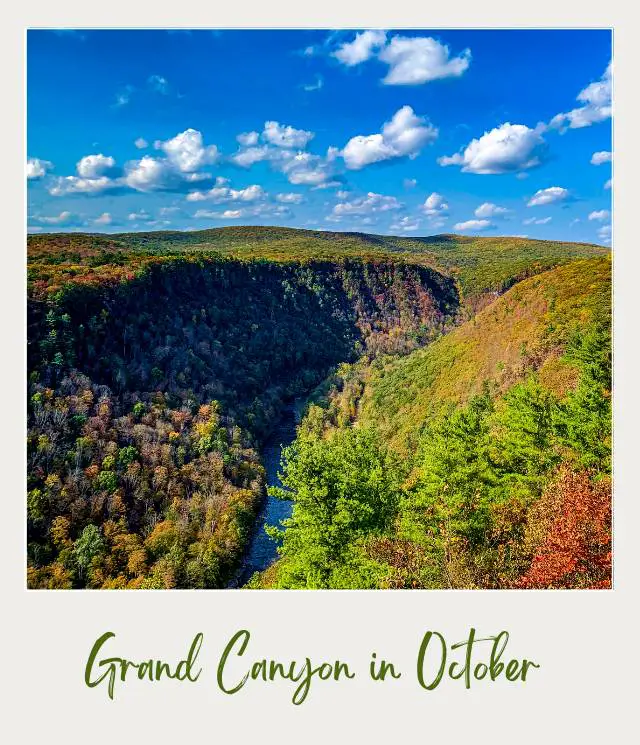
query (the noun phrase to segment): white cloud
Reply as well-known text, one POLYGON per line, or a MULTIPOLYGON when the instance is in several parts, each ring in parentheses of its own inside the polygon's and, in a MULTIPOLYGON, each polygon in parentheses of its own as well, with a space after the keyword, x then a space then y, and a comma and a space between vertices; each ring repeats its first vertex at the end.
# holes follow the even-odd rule
POLYGON ((145 209, 142 209, 138 212, 133 212, 128 215, 128 220, 133 221, 139 221, 146 222, 152 220, 152 215, 148 213, 145 209))
POLYGON ((609 151, 599 151, 593 153, 590 163, 594 165, 600 165, 604 163, 611 162, 612 158, 612 153, 609 151))
POLYGON ((52 196, 63 196, 69 194, 79 194, 96 195, 119 188, 119 183, 115 180, 105 176, 93 179, 88 179, 76 176, 58 177, 48 190, 52 196))
POLYGON ((420 228, 420 219, 410 216, 404 216, 390 225, 389 229, 393 231, 406 232, 412 232, 420 228))
POLYGON ((577 99, 582 105, 568 112, 556 115, 549 124, 550 127, 562 130, 587 127, 610 118, 612 113, 612 93, 611 64, 610 62, 601 78, 597 81, 590 84, 578 94, 577 99))
POLYGON ((599 228, 597 234, 600 239, 605 243, 610 243, 611 239, 611 225, 609 224, 603 226, 599 228))
POLYGON ((485 202, 475 209, 474 215, 479 218, 485 218, 500 217, 509 213, 508 209, 489 202, 485 202))
POLYGON ((468 69, 471 59, 471 53, 469 49, 464 50, 458 57, 450 57, 450 52, 447 46, 430 37, 410 37, 394 36, 379 55, 379 59, 389 65, 389 70, 382 82, 388 85, 417 85, 439 79, 451 77, 459 77, 468 69))
POLYGON ((325 158, 305 152, 299 152, 294 155, 290 153, 278 165, 279 169, 284 173, 291 184, 298 185, 306 185, 319 188, 338 182, 332 182, 335 171, 335 149, 330 147, 325 158))
POLYGON ((403 180, 403 187, 406 189, 411 189, 416 187, 418 182, 415 178, 407 178, 403 180))
POLYGON ((290 214, 289 208, 284 205, 275 205, 264 203, 256 205, 253 205, 236 209, 226 209, 222 211, 213 211, 201 209, 196 211, 193 218, 200 219, 219 219, 226 220, 230 219, 251 218, 266 216, 281 217, 290 214))
POLYGON ((36 222, 45 225, 63 226, 76 225, 80 223, 78 217, 69 211, 62 211, 59 215, 53 216, 40 216, 31 218, 36 222))
POLYGON ((304 148, 308 143, 315 136, 313 132, 296 129, 289 125, 285 126, 275 121, 266 121, 262 135, 263 139, 267 142, 278 147, 285 148, 304 148))
POLYGON ((607 190, 612 188, 612 179, 608 179, 605 183, 603 188, 607 190))
POLYGON ((546 157, 546 144, 539 132, 524 125, 505 123, 469 143, 463 151, 453 155, 440 157, 437 162, 442 166, 460 165, 463 172, 482 174, 503 174, 526 170, 540 165, 546 157))
POLYGON ((542 206, 565 201, 570 197, 570 192, 565 188, 557 186, 554 186, 538 190, 531 198, 527 204, 528 207, 535 206, 542 206))
POLYGON ((150 88, 154 91, 166 96, 169 92, 169 84, 166 78, 162 76, 153 74, 149 77, 147 82, 150 88))
POLYGON ((125 168, 124 184, 135 190, 144 192, 167 188, 170 183, 172 175, 171 170, 165 160, 154 158, 146 154, 142 159, 128 163, 125 168))
POLYGON ((116 94, 116 99, 113 105, 114 107, 119 108, 128 104, 134 91, 134 87, 130 85, 126 85, 125 87, 116 94))
POLYGON ((404 157, 415 158, 419 153, 422 147, 436 139, 439 131, 426 121, 424 117, 418 117, 410 106, 404 106, 393 115, 392 119, 384 124, 381 133, 366 136, 360 135, 351 138, 344 148, 341 154, 345 162, 346 167, 351 170, 358 170, 370 164, 395 158, 404 157))
POLYGON ((265 145, 261 146, 255 147, 249 147, 245 149, 241 149, 228 158, 235 164, 245 168, 251 167, 254 163, 272 159, 273 149, 265 145))
POLYGON ((244 202, 250 202, 259 200, 264 198, 268 195, 260 185, 251 185, 243 189, 238 190, 232 189, 226 186, 216 186, 205 192, 200 191, 190 192, 186 197, 187 201, 210 201, 216 204, 239 201, 244 202))
POLYGON ((431 218, 441 216, 448 211, 449 206, 444 200, 443 196, 436 192, 434 192, 427 197, 421 208, 426 215, 431 218))
POLYGON ((418 85, 439 79, 461 76, 468 68, 471 61, 471 52, 466 48, 460 55, 452 57, 448 46, 431 37, 410 37, 397 35, 388 40, 386 32, 378 30, 368 30, 357 34, 352 41, 343 43, 332 55, 346 66, 351 67, 362 63, 374 57, 388 66, 388 71, 382 82, 387 85, 418 85))
POLYGON ((168 206, 166 207, 161 207, 159 210, 159 215, 164 216, 174 215, 182 212, 181 208, 177 206, 168 206))
POLYGON ((255 131, 248 131, 250 132, 241 133, 237 135, 236 140, 243 146, 248 147, 256 145, 258 141, 259 137, 259 133, 255 131))
POLYGON ((321 75, 316 75, 315 83, 308 83, 302 85, 303 90, 307 92, 312 92, 317 91, 322 89, 324 85, 324 81, 321 75))
POLYGON ((104 226, 111 225, 113 221, 112 215, 108 212, 104 212, 98 217, 93 220, 93 225, 104 226))
POLYGON ((454 230, 459 231, 468 231, 466 230, 480 231, 485 230, 493 226, 489 220, 484 219, 478 220, 472 219, 467 221, 454 224, 454 230))
POLYGON ((332 55, 342 63, 347 66, 353 66, 368 60, 374 55, 375 51, 384 45, 386 41, 386 33, 381 30, 368 30, 357 34, 353 41, 342 44, 332 55))
POLYGON ((276 194, 275 198, 278 202, 290 204, 300 204, 303 200, 303 195, 300 193, 292 193, 282 193, 276 194))
POLYGON ((369 191, 366 196, 344 201, 337 204, 333 207, 332 214, 333 218, 341 218, 347 216, 357 216, 390 211, 402 209, 403 205, 396 197, 383 195, 369 191))
POLYGON ((171 165, 179 171, 185 173, 194 173, 204 166, 215 163, 219 156, 218 150, 215 145, 205 146, 202 133, 194 129, 190 128, 164 142, 158 141, 154 144, 156 148, 163 151, 171 165))
POLYGON ((53 164, 49 161, 44 160, 37 158, 28 158, 26 168, 26 176, 28 180, 33 180, 41 178, 46 175, 47 172, 53 168, 53 164))
POLYGON ((101 154, 85 155, 77 164, 76 169, 79 176, 86 179, 96 179, 106 175, 115 168, 115 159, 110 156, 105 156, 101 154))
POLYGON ((144 149, 148 147, 149 145, 148 141, 141 137, 138 137, 134 142, 135 147, 139 149, 144 149))
POLYGON ((547 224, 552 221, 552 217, 547 217, 543 218, 528 218, 523 220, 523 225, 542 225, 547 224))
POLYGON ((609 210, 603 209, 604 210, 592 211, 588 216, 588 221, 598 221, 602 222, 608 220, 611 214, 609 210))

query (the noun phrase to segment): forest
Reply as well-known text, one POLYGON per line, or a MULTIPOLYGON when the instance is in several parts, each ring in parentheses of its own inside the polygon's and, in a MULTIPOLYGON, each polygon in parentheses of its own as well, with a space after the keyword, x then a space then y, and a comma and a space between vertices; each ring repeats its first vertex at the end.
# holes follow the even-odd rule
POLYGON ((292 518, 267 530, 280 542, 278 561, 248 582, 250 588, 601 588, 611 584, 611 300, 609 251, 597 246, 516 239, 443 236, 421 239, 270 228, 227 228, 183 233, 40 234, 28 238, 27 583, 30 588, 226 588, 247 549, 266 490, 261 448, 288 401, 300 396, 307 401, 296 439, 283 453, 281 485, 270 493, 293 502, 292 518))

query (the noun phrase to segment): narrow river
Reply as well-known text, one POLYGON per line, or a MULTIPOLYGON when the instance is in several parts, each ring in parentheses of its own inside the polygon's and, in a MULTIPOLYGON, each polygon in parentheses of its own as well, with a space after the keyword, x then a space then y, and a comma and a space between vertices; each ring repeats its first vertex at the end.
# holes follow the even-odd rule
MULTIPOLYGON (((281 521, 289 517, 292 511, 292 503, 267 495, 257 519, 255 530, 248 549, 236 576, 229 586, 233 588, 242 587, 256 571, 263 571, 277 559, 277 542, 268 536, 264 530, 265 525, 278 526, 281 521)), ((295 439, 296 427, 299 422, 304 403, 302 399, 297 399, 285 407, 280 421, 265 443, 262 452, 262 458, 266 473, 266 486, 282 486, 278 476, 282 450, 295 439)))

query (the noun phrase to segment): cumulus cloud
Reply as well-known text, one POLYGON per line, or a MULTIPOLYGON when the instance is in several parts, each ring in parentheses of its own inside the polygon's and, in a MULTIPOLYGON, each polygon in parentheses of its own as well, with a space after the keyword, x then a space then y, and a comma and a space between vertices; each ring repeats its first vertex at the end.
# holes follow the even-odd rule
POLYGON ((612 158, 612 153, 609 151, 599 151, 593 153, 590 163, 594 165, 600 165, 604 163, 611 162, 612 158))
POLYGON ((510 212, 508 209, 489 202, 485 202, 475 209, 474 215, 479 218, 503 217, 510 212))
POLYGON ((279 202, 287 204, 300 204, 303 200, 303 195, 300 193, 295 193, 291 192, 289 193, 280 193, 276 194, 275 199, 279 202))
POLYGON ((546 158, 547 145, 539 132, 524 125, 505 123, 473 140, 460 152, 451 156, 439 157, 438 162, 441 166, 460 165, 463 172, 482 174, 502 174, 523 171, 540 165, 546 158))
POLYGON ((82 222, 78 216, 67 210, 65 210, 54 216, 36 216, 31 218, 32 221, 45 226, 64 226, 66 227, 82 225, 82 222))
POLYGON ((550 217, 543 218, 528 218, 523 220, 523 225, 541 225, 548 224, 553 219, 550 217))
POLYGON ((400 232, 412 232, 420 228, 420 221, 418 218, 410 216, 404 216, 391 224, 389 228, 390 230, 400 232))
POLYGON ((605 183, 604 185, 604 189, 608 190, 612 188, 612 179, 608 179, 605 183))
POLYGON ((170 139, 165 141, 155 141, 154 146, 165 153, 169 162, 179 171, 185 173, 192 173, 207 165, 215 163, 219 158, 218 148, 214 145, 205 146, 202 133, 194 129, 190 128, 170 139))
POLYGON ((436 192, 434 192, 428 196, 421 208, 424 213, 430 218, 438 217, 441 216, 448 211, 449 206, 445 201, 443 196, 436 192))
POLYGON ((392 119, 383 125, 381 133, 366 136, 358 135, 350 139, 341 153, 347 168, 351 170, 357 170, 374 163, 396 158, 404 157, 415 158, 424 146, 434 141, 438 135, 438 130, 426 121, 425 117, 417 116, 410 106, 404 106, 393 115, 392 119))
POLYGON ((277 147, 286 148, 296 148, 303 149, 314 136, 313 132, 303 130, 299 130, 289 125, 285 126, 275 121, 266 121, 262 135, 263 139, 267 142, 277 147))
POLYGON ((135 147, 139 149, 143 149, 147 148, 149 144, 148 141, 141 137, 138 137, 134 142, 135 147))
POLYGON ((98 217, 93 220, 93 224, 99 226, 107 226, 113 224, 113 219, 111 213, 105 212, 98 217))
POLYGON ((259 133, 255 131, 251 131, 247 132, 241 133, 235 138, 241 145, 247 147, 253 146, 257 144, 259 137, 259 133))
POLYGON ((260 185, 253 184, 243 189, 236 190, 225 186, 215 186, 211 189, 205 192, 199 191, 190 192, 186 197, 187 201, 210 201, 216 204, 221 204, 227 202, 251 202, 263 199, 268 195, 260 185))
POLYGON ((75 176, 58 177, 48 189, 50 195, 55 196, 64 196, 70 194, 84 194, 89 196, 93 196, 119 189, 120 185, 119 181, 106 176, 91 179, 75 176))
POLYGON ((338 183, 334 181, 336 152, 335 148, 329 148, 325 157, 320 156, 306 152, 288 153, 287 157, 281 160, 278 167, 286 176, 290 183, 296 185, 306 185, 318 188, 338 183))
POLYGON ((147 192, 169 188, 171 183, 175 178, 173 173, 166 160, 155 158, 146 154, 139 160, 128 163, 125 168, 125 175, 123 181, 125 185, 137 191, 147 192))
POLYGON ((284 205, 276 205, 264 203, 261 204, 233 209, 227 209, 220 211, 213 211, 201 209, 196 211, 193 218, 200 219, 231 220, 248 218, 265 217, 282 217, 290 214, 289 208, 284 205))
MULTIPOLYGON (((60 177, 52 182, 48 192, 56 197, 71 194, 97 195, 108 192, 132 190, 142 192, 149 192, 162 190, 184 192, 193 184, 212 181, 213 177, 200 169, 217 162, 220 153, 215 145, 205 146, 201 132, 193 129, 188 129, 168 140, 155 142, 154 147, 163 153, 165 157, 146 155, 139 159, 127 162, 123 169, 117 168, 113 157, 97 154, 85 156, 76 165, 77 175, 60 177)), ((138 147, 149 144, 140 138, 135 142, 138 147)))
POLYGON ((604 210, 592 211, 588 216, 588 221, 598 221, 603 222, 609 219, 611 214, 609 210, 603 209, 604 210))
POLYGON ((416 187, 417 185, 417 180, 414 178, 407 178, 403 180, 403 187, 406 189, 411 189, 416 187))
POLYGON ((35 180, 44 177, 49 170, 53 169, 53 164, 49 161, 44 160, 37 158, 28 158, 26 166, 26 176, 28 180, 35 180))
POLYGON ((343 43, 331 55, 347 67, 355 66, 375 57, 388 66, 388 71, 382 82, 386 85, 417 85, 440 79, 461 76, 468 68, 471 61, 471 51, 467 49, 457 56, 452 56, 448 46, 431 37, 411 37, 396 35, 388 39, 385 31, 375 30, 368 30, 357 34, 352 41, 343 43))
POLYGON ((333 207, 332 214, 333 219, 351 216, 359 216, 402 209, 404 205, 394 196, 388 196, 372 192, 368 192, 366 196, 340 202, 333 207))
POLYGON ((611 224, 600 227, 597 234, 600 239, 605 243, 610 243, 611 239, 611 224))
POLYGON ((141 222, 145 222, 149 221, 153 219, 152 215, 143 208, 137 212, 133 212, 129 214, 127 219, 131 221, 141 222))
POLYGON ((105 156, 101 154, 86 155, 77 163, 76 168, 78 174, 81 178, 90 179, 97 179, 110 173, 115 168, 115 159, 110 156, 105 156))
POLYGON ((344 65, 351 67, 366 61, 372 57, 378 49, 384 45, 386 41, 386 33, 381 30, 367 30, 357 34, 351 42, 344 43, 331 55, 344 65))
POLYGON ((240 167, 247 168, 258 162, 271 160, 275 154, 274 150, 265 145, 261 146, 244 148, 239 150, 230 157, 229 160, 240 167))
POLYGON ((556 115, 549 123, 549 127, 562 130, 587 127, 610 118, 612 113, 612 77, 611 64, 610 62, 605 71, 599 80, 590 84, 578 94, 577 99, 582 105, 568 112, 556 115))
POLYGON ((557 186, 554 186, 538 190, 530 199, 527 204, 528 207, 537 206, 541 206, 566 201, 570 196, 570 192, 565 188, 557 186))
POLYGON ((471 53, 469 49, 464 50, 458 57, 451 57, 449 47, 430 37, 411 37, 394 36, 379 54, 379 60, 389 65, 389 70, 382 82, 388 85, 417 85, 439 79, 461 76, 469 67, 471 60, 471 53))
POLYGON ((489 220, 483 219, 472 219, 467 221, 454 224, 454 230, 459 231, 480 231, 485 230, 489 228, 494 227, 489 220))

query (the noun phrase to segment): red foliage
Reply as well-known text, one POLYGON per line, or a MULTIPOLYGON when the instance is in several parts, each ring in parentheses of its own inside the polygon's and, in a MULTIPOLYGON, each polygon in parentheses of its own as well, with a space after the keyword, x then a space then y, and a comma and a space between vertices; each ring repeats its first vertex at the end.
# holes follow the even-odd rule
POLYGON ((552 486, 551 493, 542 497, 542 502, 553 502, 546 533, 536 552, 530 568, 517 584, 523 588, 579 588, 602 589, 611 587, 611 483, 609 479, 596 482, 591 481, 587 473, 564 472, 552 486))

